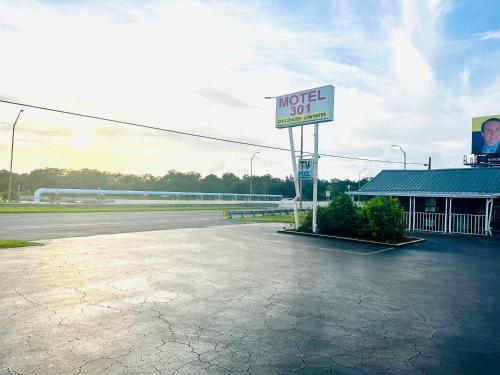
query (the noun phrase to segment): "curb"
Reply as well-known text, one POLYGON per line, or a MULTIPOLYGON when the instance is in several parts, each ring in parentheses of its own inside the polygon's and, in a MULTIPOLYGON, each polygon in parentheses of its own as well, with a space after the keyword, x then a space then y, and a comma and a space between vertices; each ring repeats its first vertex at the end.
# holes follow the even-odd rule
POLYGON ((393 243, 383 242, 368 240, 347 237, 328 235, 317 234, 304 232, 300 232, 293 230, 282 229, 284 230, 278 230, 278 233, 290 234, 294 235, 324 238, 337 239, 355 242, 372 244, 388 246, 395 247, 401 247, 416 243, 422 242, 427 240, 422 238, 417 238, 409 237, 409 241, 397 243, 393 243))

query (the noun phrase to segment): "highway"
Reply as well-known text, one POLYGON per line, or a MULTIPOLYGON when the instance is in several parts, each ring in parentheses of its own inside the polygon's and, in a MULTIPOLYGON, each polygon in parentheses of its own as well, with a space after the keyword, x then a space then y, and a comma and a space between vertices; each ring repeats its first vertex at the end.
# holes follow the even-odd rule
POLYGON ((221 210, 207 211, 167 211, 145 212, 114 212, 68 213, 0 214, 0 239, 35 240, 86 236, 102 234, 120 233, 185 228, 200 228, 237 223, 223 218, 221 210))

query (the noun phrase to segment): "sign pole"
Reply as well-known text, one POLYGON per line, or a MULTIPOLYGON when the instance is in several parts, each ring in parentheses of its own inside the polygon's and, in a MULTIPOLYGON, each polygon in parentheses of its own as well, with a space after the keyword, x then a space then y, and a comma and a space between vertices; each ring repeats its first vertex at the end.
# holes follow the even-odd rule
POLYGON ((298 181, 297 164, 295 156, 294 140, 293 137, 292 127, 289 127, 288 129, 290 141, 291 158, 292 160, 293 172, 295 191, 295 196, 293 200, 294 217, 295 225, 295 229, 298 230, 299 224, 297 205, 297 200, 300 196, 300 191, 298 181))
POLYGON ((313 218, 312 229, 313 233, 317 233, 317 195, 318 173, 318 123, 314 123, 314 160, 313 183, 313 218))
MULTIPOLYGON (((299 208, 302 213, 303 205, 302 206, 303 197, 302 191, 303 189, 303 183, 301 178, 299 181, 299 196, 300 204, 299 208)), ((300 155, 300 159, 303 159, 303 125, 301 125, 301 144, 300 155)))

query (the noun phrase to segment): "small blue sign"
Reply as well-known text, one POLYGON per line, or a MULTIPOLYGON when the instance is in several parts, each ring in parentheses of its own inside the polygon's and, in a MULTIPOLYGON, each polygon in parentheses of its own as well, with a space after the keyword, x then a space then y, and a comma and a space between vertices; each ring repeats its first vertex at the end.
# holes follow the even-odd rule
POLYGON ((301 180, 309 180, 313 178, 314 170, 314 163, 313 159, 299 159, 298 168, 298 178, 301 180))

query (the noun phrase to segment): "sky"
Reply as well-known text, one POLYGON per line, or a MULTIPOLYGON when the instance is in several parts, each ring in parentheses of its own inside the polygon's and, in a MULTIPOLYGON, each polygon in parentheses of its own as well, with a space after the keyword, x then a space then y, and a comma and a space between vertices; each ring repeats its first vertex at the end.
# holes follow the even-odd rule
MULTIPOLYGON (((406 151, 408 163, 425 163, 432 156, 432 168, 463 168, 463 156, 470 153, 471 118, 500 113, 500 1, 487 0, 285 1, 5 1, 0 1, 0 99, 79 112, 170 129, 281 147, 289 148, 288 130, 274 127, 275 101, 263 99, 330 84, 335 86, 334 121, 319 124, 319 149, 320 153, 403 162, 401 150, 390 146, 397 143, 406 151)), ((41 167, 88 168, 124 173, 165 175, 170 169, 220 175, 229 171, 239 176, 250 173, 250 158, 259 150, 253 161, 253 175, 269 174, 282 178, 292 173, 291 153, 218 142, 25 108, 15 128, 14 172, 27 172, 41 167)), ((321 179, 372 177, 383 169, 401 169, 403 165, 320 157, 318 174, 321 179)), ((21 107, 0 103, 0 169, 9 169, 12 125, 21 107)), ((304 150, 313 150, 313 125, 304 126, 304 150)), ((300 128, 294 128, 295 145, 300 146, 300 128)), ((425 166, 409 164, 408 168, 421 170, 425 166)))

